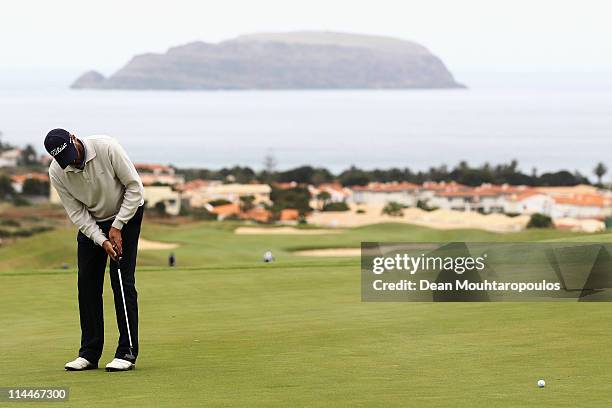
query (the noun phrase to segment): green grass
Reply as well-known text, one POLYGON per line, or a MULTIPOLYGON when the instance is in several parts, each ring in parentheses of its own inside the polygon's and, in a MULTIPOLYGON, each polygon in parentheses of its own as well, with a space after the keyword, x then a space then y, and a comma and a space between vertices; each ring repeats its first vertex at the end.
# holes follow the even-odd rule
MULTIPOLYGON (((247 406, 295 407, 299 406, 456 407, 607 407, 612 390, 610 319, 612 307, 605 303, 502 303, 480 304, 406 303, 361 303, 358 258, 307 258, 290 255, 293 249, 358 246, 360 241, 472 241, 577 240, 610 241, 610 234, 583 236, 552 231, 532 231, 506 235, 475 231, 438 231, 404 225, 378 225, 325 236, 259 236, 233 235, 232 224, 203 223, 179 227, 146 225, 144 237, 183 244, 176 252, 180 267, 169 270, 163 266, 168 251, 142 251, 137 276, 141 318, 141 354, 135 372, 109 374, 101 370, 79 373, 62 371, 63 363, 75 355, 79 340, 74 263, 75 235, 73 230, 61 230, 27 239, 0 250, 0 348, 1 352, 0 386, 70 386, 70 402, 61 406, 247 406), (278 261, 270 265, 261 262, 262 252, 272 249, 278 261), (538 377, 548 380, 545 390, 535 387, 538 377), (72 265, 67 271, 57 268, 63 261, 72 265)), ((101 363, 112 359, 117 338, 110 286, 107 278, 105 291, 106 323, 106 347, 101 363)))

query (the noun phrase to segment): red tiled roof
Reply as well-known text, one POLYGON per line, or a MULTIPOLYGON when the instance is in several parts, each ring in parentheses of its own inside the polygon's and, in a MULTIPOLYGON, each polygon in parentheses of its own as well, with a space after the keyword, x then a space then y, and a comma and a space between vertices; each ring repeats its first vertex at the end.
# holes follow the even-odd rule
POLYGON ((500 194, 492 191, 479 191, 475 189, 467 189, 469 190, 451 191, 444 191, 436 193, 437 196, 444 197, 494 197, 500 194))
POLYGON ((147 170, 152 171, 156 170, 165 171, 171 171, 172 169, 170 166, 158 164, 137 163, 134 165, 137 170, 147 170))
POLYGON ((29 173, 11 176, 11 180, 16 183, 22 184, 28 179, 35 179, 41 181, 49 181, 49 177, 47 173, 42 173, 32 172, 34 173, 29 173))
POLYGON ((295 221, 299 219, 299 211, 296 209, 282 209, 280 215, 280 220, 283 221, 295 221))
POLYGON ((196 179, 185 183, 178 186, 175 188, 179 191, 183 191, 194 190, 204 187, 208 186, 211 182, 207 180, 200 179, 196 179))
POLYGON ((448 182, 435 182, 430 181, 422 183, 422 188, 426 190, 431 190, 435 191, 453 189, 458 190, 456 189, 467 188, 467 186, 458 183, 454 181, 448 182))
MULTIPOLYGON (((436 195, 443 197, 491 197, 521 193, 529 191, 529 188, 525 186, 513 186, 505 184, 504 185, 484 184, 477 187, 471 187, 458 184, 453 184, 449 183, 446 187, 442 188, 435 186, 434 191, 437 191, 436 195)), ((424 188, 428 189, 425 185, 424 183, 424 188)))
POLYGON ((528 198, 533 196, 543 194, 539 192, 536 190, 530 189, 511 196, 511 200, 516 201, 521 201, 528 198))
POLYGON ((344 188, 340 183, 336 182, 334 183, 323 183, 315 187, 318 189, 321 190, 332 190, 340 192, 344 192, 344 188))
POLYGON ((212 212, 216 214, 222 216, 226 217, 224 216, 236 215, 240 213, 240 206, 237 204, 232 203, 228 204, 225 204, 213 207, 213 208, 212 212))
POLYGON ((249 219, 261 222, 268 222, 272 216, 271 212, 263 208, 259 207, 256 207, 248 211, 240 213, 240 218, 245 219, 249 219))
POLYGON ((606 207, 612 205, 612 199, 610 199, 598 194, 572 194, 574 195, 554 197, 555 203, 560 204, 579 206, 606 207))
POLYGON ((541 187, 537 187, 538 190, 545 193, 553 195, 590 194, 596 194, 598 189, 594 186, 581 184, 574 186, 555 186, 541 187))
POLYGON ((388 183, 372 182, 365 186, 353 186, 352 189, 356 191, 382 192, 390 192, 411 191, 419 189, 420 187, 419 185, 407 182, 394 182, 388 183))
POLYGON ((285 190, 286 189, 290 189, 298 187, 299 185, 297 182, 293 181, 291 182, 280 182, 274 183, 274 186, 277 188, 285 190))

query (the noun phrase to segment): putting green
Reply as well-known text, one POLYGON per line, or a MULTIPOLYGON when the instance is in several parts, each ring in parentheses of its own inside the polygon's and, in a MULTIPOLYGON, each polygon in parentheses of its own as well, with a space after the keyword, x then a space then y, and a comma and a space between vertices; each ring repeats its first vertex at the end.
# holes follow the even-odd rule
MULTIPOLYGON (((610 235, 586 236, 548 231, 503 235, 473 231, 435 231, 412 226, 379 225, 326 236, 264 237, 234 235, 230 224, 197 224, 185 227, 147 226, 143 234, 148 238, 182 244, 175 250, 180 268, 162 268, 167 252, 144 251, 137 276, 141 318, 141 354, 135 372, 107 373, 100 369, 87 372, 63 372, 62 365, 76 353, 79 337, 75 271, 71 268, 64 270, 41 266, 48 262, 60 263, 74 247, 74 231, 55 231, 0 250, 0 300, 0 349, 2 353, 0 386, 70 386, 70 406, 264 406, 505 407, 532 406, 545 407, 608 406, 612 390, 610 320, 611 304, 547 303, 440 304, 427 303, 360 303, 359 260, 348 258, 304 258, 290 255, 296 249, 357 246, 360 240, 494 240, 559 239, 610 240, 610 235), (260 261, 264 250, 271 249, 278 260, 270 265, 260 261), (543 377, 548 387, 538 390, 535 382, 543 377)), ((111 360, 117 337, 108 278, 105 289, 107 344, 101 363, 111 360)))

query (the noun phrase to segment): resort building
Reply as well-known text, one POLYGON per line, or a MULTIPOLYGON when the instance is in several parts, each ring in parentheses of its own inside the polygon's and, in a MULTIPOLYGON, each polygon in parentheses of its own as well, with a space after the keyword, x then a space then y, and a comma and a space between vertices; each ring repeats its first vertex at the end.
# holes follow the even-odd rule
POLYGON ((389 202, 396 202, 411 207, 417 206, 418 194, 421 186, 407 182, 396 182, 386 183, 372 182, 365 186, 355 186, 351 188, 352 192, 352 201, 357 204, 385 204, 389 202))
POLYGON ((164 204, 165 213, 171 215, 179 215, 181 207, 180 193, 174 190, 169 186, 144 186, 144 193, 145 205, 147 209, 153 209, 160 203, 164 204))
POLYGON ((172 186, 184 183, 184 179, 182 176, 175 174, 175 170, 171 166, 156 164, 150 164, 136 163, 135 166, 140 176, 144 186, 153 185, 163 185, 172 186))

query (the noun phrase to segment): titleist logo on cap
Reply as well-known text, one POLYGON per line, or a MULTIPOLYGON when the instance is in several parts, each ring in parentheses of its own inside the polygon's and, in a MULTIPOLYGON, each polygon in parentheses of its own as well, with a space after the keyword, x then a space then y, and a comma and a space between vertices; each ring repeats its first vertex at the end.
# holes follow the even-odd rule
POLYGON ((53 156, 55 156, 61 152, 67 147, 67 143, 64 143, 64 144, 52 150, 51 150, 50 154, 53 156))

